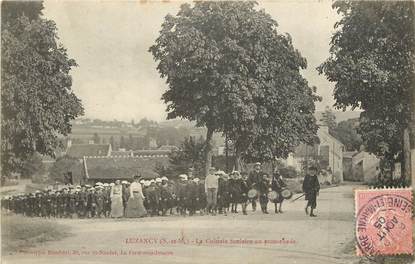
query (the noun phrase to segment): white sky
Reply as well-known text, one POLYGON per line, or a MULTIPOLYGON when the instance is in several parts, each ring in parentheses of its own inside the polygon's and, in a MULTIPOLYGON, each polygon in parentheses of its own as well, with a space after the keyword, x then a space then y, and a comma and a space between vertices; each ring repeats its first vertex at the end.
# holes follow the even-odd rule
MULTIPOLYGON (((167 86, 156 70, 156 64, 148 50, 156 38, 166 13, 176 15, 182 1, 140 3, 140 1, 66 1, 45 1, 44 16, 57 22, 59 39, 67 49, 70 57, 75 59, 80 66, 72 71, 74 91, 82 101, 85 108, 85 117, 109 120, 117 119, 126 121, 137 120, 145 117, 159 121, 165 119, 165 105, 160 99, 167 86)), ((317 110, 323 110, 325 106, 332 106, 334 102, 333 95, 333 85, 326 80, 324 76, 319 76, 315 68, 328 57, 329 43, 334 24, 340 18, 331 8, 332 1, 264 1, 259 3, 259 8, 263 8, 279 23, 279 33, 287 32, 292 36, 294 45, 308 61, 308 68, 303 73, 310 85, 317 85, 319 95, 323 97, 323 101, 317 104, 317 110)))

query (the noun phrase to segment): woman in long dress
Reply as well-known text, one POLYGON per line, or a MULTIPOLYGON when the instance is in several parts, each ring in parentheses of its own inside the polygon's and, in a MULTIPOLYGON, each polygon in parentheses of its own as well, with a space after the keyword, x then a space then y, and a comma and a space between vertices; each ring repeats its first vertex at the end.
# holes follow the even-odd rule
POLYGON ((115 218, 119 218, 123 216, 123 212, 122 193, 122 185, 120 184, 120 180, 116 180, 114 186, 112 186, 110 194, 111 202, 111 217, 115 218))
POLYGON ((134 181, 130 186, 130 196, 127 204, 126 211, 126 217, 132 218, 139 217, 144 217, 147 213, 147 212, 143 204, 144 197, 141 184, 140 184, 139 180, 139 176, 134 176, 134 181))

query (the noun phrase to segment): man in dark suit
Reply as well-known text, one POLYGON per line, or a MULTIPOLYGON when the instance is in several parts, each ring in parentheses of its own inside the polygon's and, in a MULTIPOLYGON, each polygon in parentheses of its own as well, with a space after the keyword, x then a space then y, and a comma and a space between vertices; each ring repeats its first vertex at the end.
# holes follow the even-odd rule
MULTIPOLYGON (((263 174, 264 174, 261 170, 261 163, 257 162, 254 166, 254 170, 250 172, 247 181, 247 183, 250 189, 256 189, 258 193, 258 197, 260 196, 259 189, 259 184, 262 180, 263 178, 263 174)), ((254 212, 256 209, 256 199, 258 198, 253 198, 252 201, 252 208, 254 212)))
POLYGON ((305 208, 305 211, 308 216, 308 207, 312 208, 311 209, 310 213, 310 217, 316 217, 316 216, 313 212, 313 211, 316 207, 316 199, 319 193, 320 187, 320 186, 317 175, 317 169, 314 165, 309 168, 309 174, 306 175, 303 182, 303 191, 305 194, 305 199, 307 200, 307 204, 305 208))

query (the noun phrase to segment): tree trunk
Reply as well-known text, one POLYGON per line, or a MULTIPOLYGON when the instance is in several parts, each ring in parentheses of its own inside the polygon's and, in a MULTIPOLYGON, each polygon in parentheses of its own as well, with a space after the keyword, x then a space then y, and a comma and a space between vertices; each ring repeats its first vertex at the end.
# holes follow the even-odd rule
POLYGON ((205 177, 209 174, 209 170, 211 166, 212 161, 212 157, 211 148, 212 148, 211 143, 213 134, 213 130, 211 128, 207 127, 207 132, 205 144, 205 169, 204 171, 205 177))
POLYGON ((236 150, 235 153, 235 162, 234 167, 235 165, 235 170, 240 172, 241 170, 241 152, 238 150, 236 150))
MULTIPOLYGON (((408 161, 410 168, 410 175, 407 175, 407 178, 411 180, 411 184, 414 189, 415 187, 415 86, 415 74, 412 74, 411 90, 412 92, 411 97, 410 114, 411 114, 409 126, 410 127, 409 134, 410 154, 410 158, 408 161)), ((413 58, 413 63, 415 63, 415 61, 413 58)))
POLYGON ((403 132, 403 165, 402 169, 401 174, 402 183, 410 182, 412 177, 411 176, 411 155, 410 142, 409 129, 405 128, 403 132))
POLYGON ((225 148, 226 164, 226 173, 229 173, 229 155, 228 151, 229 153, 228 148, 228 137, 226 133, 225 136, 225 148))

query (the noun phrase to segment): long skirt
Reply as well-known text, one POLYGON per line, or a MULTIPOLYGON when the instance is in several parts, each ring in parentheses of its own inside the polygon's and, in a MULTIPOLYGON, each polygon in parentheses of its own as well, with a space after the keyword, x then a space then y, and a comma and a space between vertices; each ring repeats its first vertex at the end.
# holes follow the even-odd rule
POLYGON ((133 196, 130 197, 127 204, 126 211, 126 217, 133 218, 138 217, 142 217, 146 215, 148 213, 147 212, 143 204, 143 200, 140 194, 138 193, 133 193, 133 196))
POLYGON ((111 217, 115 217, 115 218, 124 216, 123 215, 123 208, 122 197, 120 196, 113 196, 111 199, 111 217))

